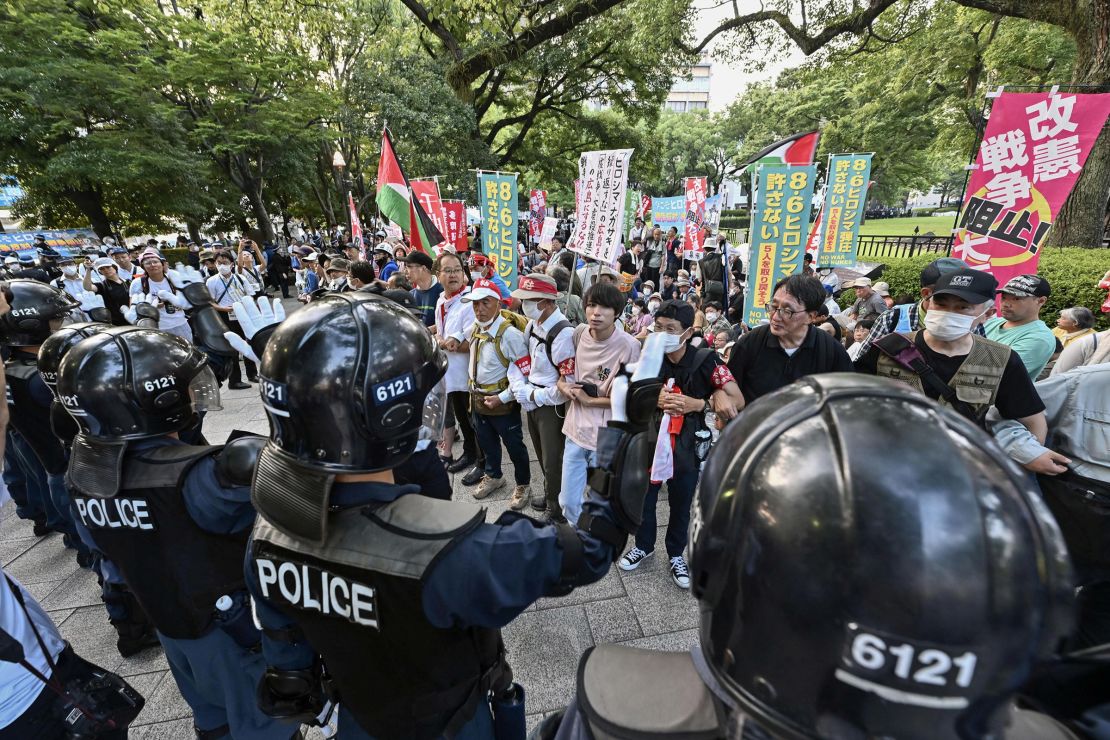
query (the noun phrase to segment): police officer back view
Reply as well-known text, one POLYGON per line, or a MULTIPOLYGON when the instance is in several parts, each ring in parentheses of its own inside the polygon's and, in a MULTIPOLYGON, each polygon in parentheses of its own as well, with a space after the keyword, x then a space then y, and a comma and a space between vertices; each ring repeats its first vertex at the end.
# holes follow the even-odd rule
MULTIPOLYGON (((271 441, 260 454, 252 491, 260 516, 251 542, 248 581, 264 631, 263 647, 270 666, 258 696, 272 714, 307 720, 323 707, 322 668, 338 690, 340 738, 493 738, 489 694, 501 694, 512 684, 499 630, 541 596, 557 595, 602 578, 638 523, 647 484, 646 477, 625 496, 586 502, 584 516, 591 534, 563 525, 545 525, 510 511, 493 524, 484 523, 485 510, 420 496, 417 486, 395 486, 392 471, 412 453, 418 437, 425 397, 446 371, 446 359, 419 320, 393 302, 362 292, 328 296, 312 303, 277 326, 261 354, 260 388, 271 423, 271 441)), ((660 387, 657 382, 642 393, 649 417, 660 387)), ((515 703, 523 733, 523 708, 516 697, 501 704, 515 703)))
POLYGON ((756 401, 722 435, 707 462, 695 511, 691 563, 693 593, 700 602, 700 646, 685 654, 608 645, 592 648, 580 659, 578 694, 553 734, 554 719, 543 726, 540 737, 575 738, 922 738, 1074 738, 1049 716, 1013 710, 1012 700, 1036 663, 1049 658, 1073 625, 1070 570, 1059 528, 1020 472, 973 424, 904 387, 861 376, 826 374, 806 378, 756 401), (867 452, 876 448, 911 451, 912 463, 893 471, 867 452))
POLYGON ((256 438, 243 438, 222 447, 184 445, 176 435, 194 423, 199 410, 218 407, 218 383, 207 366, 204 354, 185 339, 154 329, 116 327, 82 340, 65 355, 58 374, 58 396, 81 430, 74 440, 67 481, 74 490, 74 506, 101 551, 116 565, 157 630, 178 687, 192 709, 197 737, 269 740, 291 737, 293 729, 260 713, 254 700, 254 688, 263 671, 258 632, 251 622, 242 566, 245 546, 254 515, 246 485, 257 451, 256 438))

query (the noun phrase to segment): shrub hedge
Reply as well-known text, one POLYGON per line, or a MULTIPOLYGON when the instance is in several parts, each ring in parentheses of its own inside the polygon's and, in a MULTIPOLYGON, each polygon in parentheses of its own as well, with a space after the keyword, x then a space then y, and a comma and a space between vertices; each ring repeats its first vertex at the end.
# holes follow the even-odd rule
MULTIPOLYGON (((1110 314, 1101 313, 1100 308, 1107 294, 1096 285, 1110 266, 1110 250, 1072 247, 1051 247, 1042 252, 1037 273, 1047 279, 1053 291, 1041 312, 1041 318, 1052 328, 1061 309, 1077 306, 1084 306, 1095 312, 1097 329, 1110 329, 1110 314)), ((905 292, 919 295, 921 270, 939 255, 925 254, 906 258, 884 258, 880 261, 886 266, 881 279, 889 284, 892 297, 905 292)), ((839 297, 840 305, 847 306, 856 300, 850 290, 839 297)))

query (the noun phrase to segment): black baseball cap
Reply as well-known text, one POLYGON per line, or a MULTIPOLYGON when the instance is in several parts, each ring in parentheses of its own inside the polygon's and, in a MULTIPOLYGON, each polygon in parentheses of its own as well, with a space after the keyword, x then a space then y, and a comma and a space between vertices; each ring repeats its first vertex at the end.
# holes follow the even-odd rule
POLYGON ((921 288, 936 285, 940 278, 943 274, 963 269, 969 269, 970 266, 960 259, 951 257, 945 257, 933 261, 922 270, 920 277, 921 288))
POLYGON ((945 273, 941 275, 935 286, 932 295, 953 295, 974 304, 980 304, 994 301, 997 291, 997 280, 989 273, 982 271, 968 268, 945 273))
POLYGON ((1048 297, 1051 293, 1051 289, 1047 280, 1040 276, 1032 274, 1023 274, 1010 279, 998 292, 1019 297, 1048 297))
POLYGON ((403 258, 402 262, 422 266, 428 269, 432 269, 434 263, 431 257, 427 254, 418 250, 414 250, 403 258))

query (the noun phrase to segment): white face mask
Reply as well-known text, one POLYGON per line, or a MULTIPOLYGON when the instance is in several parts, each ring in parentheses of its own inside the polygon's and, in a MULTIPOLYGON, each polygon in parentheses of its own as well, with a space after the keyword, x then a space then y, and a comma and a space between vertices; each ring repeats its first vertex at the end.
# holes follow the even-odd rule
POLYGON ((974 316, 946 311, 938 310, 930 310, 926 313, 924 321, 925 327, 933 336, 942 341, 955 341, 967 335, 971 332, 974 323, 982 314, 974 316))
POLYGON ((640 308, 636 306, 634 306, 631 311, 632 316, 639 316, 641 312, 640 308))
POLYGON ((650 289, 644 289, 642 294, 646 297, 651 296, 654 292, 650 289))
POLYGON ((66 266, 62 268, 63 274, 69 277, 71 277, 77 274, 77 268, 74 266, 66 266))
POLYGON ((483 322, 476 318, 475 322, 478 327, 483 330, 488 329, 492 324, 496 318, 496 314, 494 317, 487 321, 483 322))
POLYGON ((650 313, 653 314, 659 309, 661 303, 649 303, 648 308, 650 313))
POLYGON ((534 321, 540 321, 542 314, 542 310, 537 301, 531 300, 526 300, 522 302, 522 309, 525 316, 534 321))
POLYGON ((220 275, 225 277, 231 274, 232 270, 231 265, 225 264, 220 264, 216 267, 220 275))
POLYGON ((667 333, 663 345, 664 353, 670 353, 676 351, 682 346, 684 342, 682 339, 681 335, 675 335, 667 333))
POLYGON ((716 322, 719 317, 718 313, 713 312, 709 312, 705 314, 706 320, 710 323, 716 322))

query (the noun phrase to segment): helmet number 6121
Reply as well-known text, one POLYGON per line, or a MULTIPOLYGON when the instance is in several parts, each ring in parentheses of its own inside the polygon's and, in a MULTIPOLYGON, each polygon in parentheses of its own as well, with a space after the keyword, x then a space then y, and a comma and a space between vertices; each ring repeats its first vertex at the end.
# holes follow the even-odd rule
POLYGON ((163 376, 145 381, 143 384, 144 389, 149 392, 170 388, 176 385, 176 379, 172 376, 163 376))
POLYGON ((949 680, 954 680, 955 686, 967 688, 972 682, 977 661, 976 654, 969 651, 959 655, 954 655, 943 649, 916 645, 904 640, 896 640, 861 631, 854 635, 846 661, 851 667, 869 672, 890 674, 903 681, 941 687, 949 685, 949 680))

